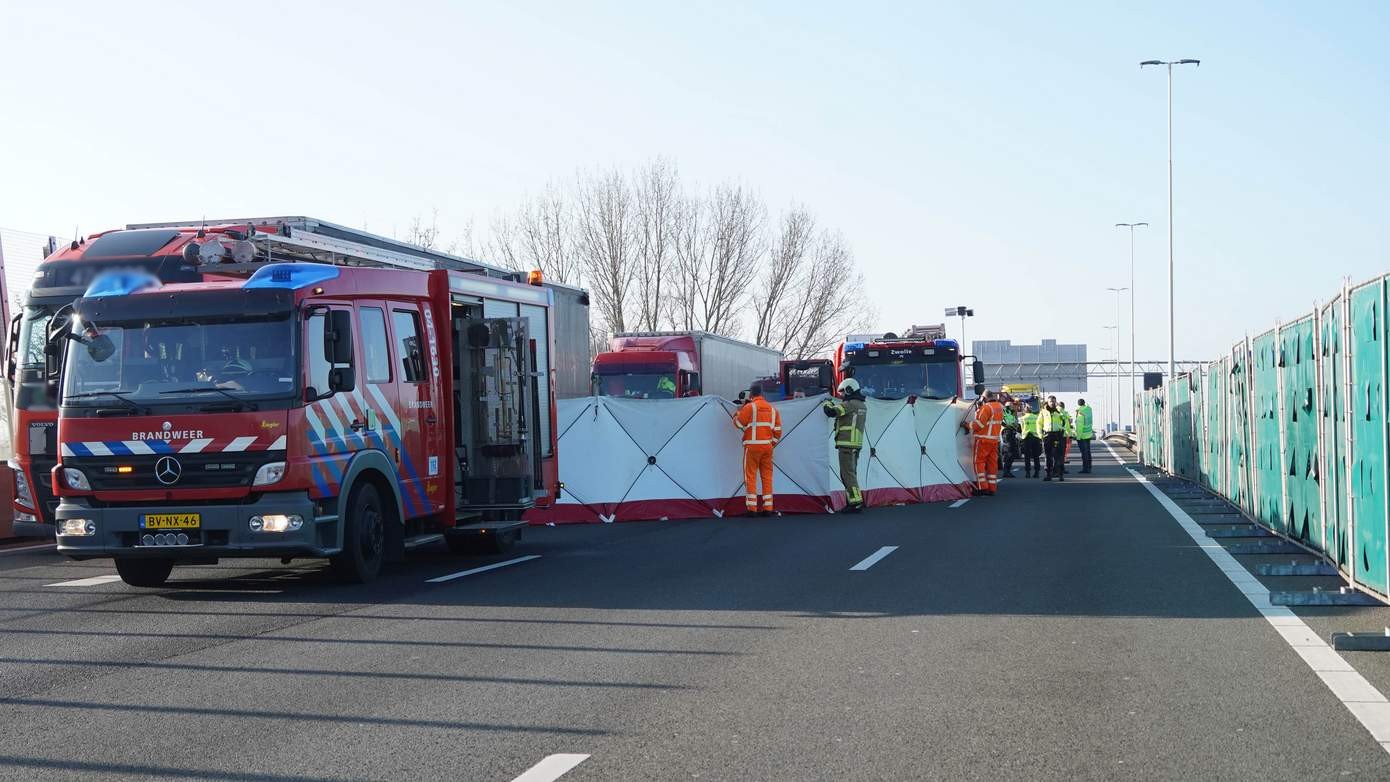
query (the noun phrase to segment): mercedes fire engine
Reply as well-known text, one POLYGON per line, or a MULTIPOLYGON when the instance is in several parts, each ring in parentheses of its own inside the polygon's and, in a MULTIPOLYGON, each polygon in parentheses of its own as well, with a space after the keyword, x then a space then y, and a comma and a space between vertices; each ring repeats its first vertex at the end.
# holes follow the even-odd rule
POLYGON ((111 557, 125 582, 143 587, 164 583, 176 561, 209 561, 224 557, 326 557, 345 580, 367 582, 414 541, 441 536, 459 550, 503 550, 519 539, 524 511, 547 500, 555 481, 555 404, 541 383, 551 377, 553 293, 546 288, 472 270, 439 268, 437 261, 295 229, 295 224, 252 223, 233 230, 149 226, 137 229, 173 231, 158 251, 198 266, 200 280, 168 283, 143 268, 99 275, 49 331, 49 379, 58 381, 57 460, 47 479, 59 502, 56 512, 58 550, 74 558, 111 557))

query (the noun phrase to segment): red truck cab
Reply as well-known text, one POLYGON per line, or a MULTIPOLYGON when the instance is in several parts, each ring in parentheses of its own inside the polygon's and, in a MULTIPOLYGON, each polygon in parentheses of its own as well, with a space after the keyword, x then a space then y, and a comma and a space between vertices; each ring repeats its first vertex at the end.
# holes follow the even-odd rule
MULTIPOLYGON (((964 397, 963 361, 958 342, 944 337, 944 327, 914 327, 903 338, 889 333, 881 337, 851 337, 837 347, 835 359, 837 381, 845 379, 847 369, 853 368, 853 375, 867 397, 890 400, 909 398, 950 399, 964 397)), ((977 359, 973 366, 973 380, 977 387, 983 383, 983 366, 977 359)))
POLYGON ((593 361, 593 394, 599 396, 650 399, 666 399, 701 395, 696 345, 693 336, 683 335, 618 336, 611 340, 610 351, 598 354, 593 361))

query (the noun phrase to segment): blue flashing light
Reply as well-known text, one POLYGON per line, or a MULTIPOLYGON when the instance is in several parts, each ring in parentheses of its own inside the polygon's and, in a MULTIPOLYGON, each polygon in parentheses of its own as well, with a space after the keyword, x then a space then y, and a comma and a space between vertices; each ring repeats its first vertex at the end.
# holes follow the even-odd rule
POLYGON ((157 289, 163 286, 161 282, 155 275, 140 271, 110 271, 101 274, 94 279, 84 294, 85 298, 95 298, 121 296, 152 288, 157 289))
POLYGON ((937 347, 943 347, 941 348, 949 347, 958 349, 959 346, 957 341, 953 339, 937 339, 932 342, 937 347))
POLYGON ((339 268, 322 264, 306 263, 274 263, 258 269, 243 286, 244 289, 285 289, 296 290, 340 277, 339 268))
POLYGON ((852 343, 848 343, 845 345, 845 349, 847 352, 852 351, 857 351, 863 349, 866 343, 860 342, 854 342, 852 343))

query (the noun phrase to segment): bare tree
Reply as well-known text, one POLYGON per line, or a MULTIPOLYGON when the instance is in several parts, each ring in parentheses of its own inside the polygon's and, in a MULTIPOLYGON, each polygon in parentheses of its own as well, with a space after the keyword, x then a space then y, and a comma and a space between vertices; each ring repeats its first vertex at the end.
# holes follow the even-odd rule
POLYGON ((810 261, 793 279, 785 295, 788 305, 777 315, 769 344, 780 349, 790 358, 801 359, 823 354, 849 332, 865 327, 873 319, 873 312, 864 293, 864 280, 843 237, 836 233, 823 232, 818 238, 810 255, 810 261))
POLYGON ((762 345, 771 345, 779 320, 784 317, 784 308, 797 305, 787 295, 795 289, 804 272, 814 239, 814 218, 803 208, 796 208, 782 216, 780 232, 769 254, 765 273, 760 278, 759 292, 763 298, 754 297, 753 308, 756 316, 755 343, 762 345))
POLYGON ((670 161, 658 157, 636 173, 633 186, 637 215, 636 257, 637 279, 635 318, 637 329, 656 330, 660 328, 663 312, 669 305, 664 297, 669 294, 668 267, 673 264, 681 209, 677 169, 670 161))
POLYGON ((637 223, 631 190, 625 177, 617 170, 604 173, 578 177, 576 191, 575 234, 575 250, 599 318, 610 331, 619 332, 626 330, 630 291, 637 275, 636 255, 634 251, 637 223))
POLYGON ((670 321, 678 328, 703 330, 729 336, 737 335, 740 327, 740 317, 767 246, 765 234, 766 208, 751 192, 741 186, 725 185, 714 188, 707 201, 687 199, 678 221, 675 268, 680 278, 674 283, 675 295, 670 321))
POLYGON ((547 280, 570 285, 580 285, 582 274, 575 247, 573 208, 568 197, 553 184, 549 184, 541 195, 529 199, 520 206, 513 217, 500 216, 493 221, 490 240, 487 245, 488 253, 498 265, 517 270, 539 268, 547 280))
POLYGON ((436 249, 441 234, 438 224, 438 209, 432 209, 427 223, 422 215, 417 215, 412 219, 411 224, 403 241, 426 250, 436 249))

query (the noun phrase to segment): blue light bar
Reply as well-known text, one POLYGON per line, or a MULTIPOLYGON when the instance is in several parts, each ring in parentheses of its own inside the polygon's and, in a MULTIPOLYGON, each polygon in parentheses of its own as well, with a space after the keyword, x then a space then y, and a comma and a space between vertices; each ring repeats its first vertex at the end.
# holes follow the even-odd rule
POLYGON ((846 351, 855 351, 860 350, 864 348, 865 343, 861 342, 855 342, 853 343, 848 343, 844 346, 846 351))
POLYGON ((267 289, 274 288, 295 290, 337 278, 340 273, 338 268, 329 265, 309 263, 275 263, 263 267, 255 272, 242 287, 246 289, 267 289))
POLYGON ((158 278, 146 272, 138 271, 110 271, 101 274, 93 280, 84 294, 85 298, 94 298, 120 296, 151 288, 157 289, 163 286, 158 278))
POLYGON ((958 348, 959 347, 957 341, 952 339, 937 339, 932 342, 937 347, 945 347, 958 348))

